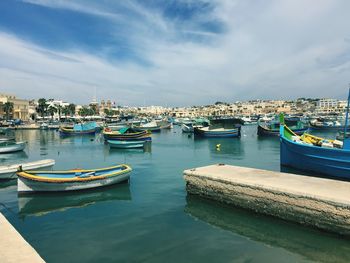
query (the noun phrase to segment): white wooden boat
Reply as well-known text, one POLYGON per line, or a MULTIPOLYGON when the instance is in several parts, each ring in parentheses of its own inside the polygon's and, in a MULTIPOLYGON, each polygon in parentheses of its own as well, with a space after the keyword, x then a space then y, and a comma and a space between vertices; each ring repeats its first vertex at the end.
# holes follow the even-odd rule
POLYGON ((21 166, 23 171, 24 170, 36 170, 44 168, 52 167, 55 163, 55 160, 51 159, 44 159, 46 160, 42 160, 31 162, 14 164, 5 166, 0 166, 0 179, 16 179, 17 177, 16 173, 21 166))
POLYGON ((111 140, 107 140, 107 141, 110 146, 110 147, 115 148, 129 149, 132 148, 143 148, 146 142, 147 141, 125 141, 111 140))
POLYGON ((40 129, 43 130, 48 130, 49 126, 47 123, 43 122, 42 124, 41 122, 40 129))
POLYGON ((18 142, 7 141, 3 142, 0 142, 0 153, 10 153, 24 150, 25 146, 25 142, 18 142))
POLYGON ((93 169, 87 170, 79 169, 64 171, 25 171, 17 172, 18 180, 18 193, 33 192, 42 192, 65 191, 70 191, 87 189, 100 187, 114 184, 128 180, 132 170, 130 166, 123 164, 121 165, 99 169, 93 169))
POLYGON ((186 123, 182 123, 181 127, 183 132, 186 133, 192 133, 194 132, 194 128, 192 123, 190 122, 186 123))

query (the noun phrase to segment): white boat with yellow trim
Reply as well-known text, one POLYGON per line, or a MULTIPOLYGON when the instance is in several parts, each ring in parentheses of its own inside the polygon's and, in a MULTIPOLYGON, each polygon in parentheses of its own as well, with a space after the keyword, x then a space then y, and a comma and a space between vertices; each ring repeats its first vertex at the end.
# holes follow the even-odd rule
POLYGON ((114 184, 126 181, 129 179, 132 168, 125 164, 99 169, 91 169, 87 170, 83 169, 77 169, 65 171, 21 171, 17 172, 18 180, 18 193, 31 192, 42 192, 65 191, 70 191, 87 189, 100 187, 114 184))

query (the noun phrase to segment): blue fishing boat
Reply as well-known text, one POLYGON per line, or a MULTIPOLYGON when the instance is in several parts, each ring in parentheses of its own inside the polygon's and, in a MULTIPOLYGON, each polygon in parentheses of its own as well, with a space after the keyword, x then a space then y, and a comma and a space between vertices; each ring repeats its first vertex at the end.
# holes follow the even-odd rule
POLYGON ((72 127, 65 127, 61 126, 59 129, 60 135, 63 136, 82 135, 93 135, 97 132, 98 132, 100 128, 99 127, 96 122, 89 122, 87 123, 82 123, 74 124, 74 126, 72 127))
MULTIPOLYGON (((283 115, 281 118, 280 133, 280 161, 281 165, 311 172, 335 178, 350 179, 350 138, 345 138, 344 143, 337 140, 328 140, 305 133, 301 136, 298 136, 285 125, 283 119, 283 115)), ((350 96, 350 89, 349 94, 346 118, 345 126, 347 128, 350 96)), ((344 132, 346 135, 346 129, 345 127, 344 132)))

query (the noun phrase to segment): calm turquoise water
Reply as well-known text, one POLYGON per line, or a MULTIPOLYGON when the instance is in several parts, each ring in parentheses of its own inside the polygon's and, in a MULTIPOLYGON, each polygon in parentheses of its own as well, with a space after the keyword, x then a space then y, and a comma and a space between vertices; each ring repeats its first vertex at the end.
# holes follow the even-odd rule
POLYGON ((134 169, 129 184, 124 184, 93 191, 87 191, 70 194, 46 194, 17 197, 16 182, 0 182, 0 210, 47 262, 350 262, 350 241, 327 233, 227 206, 214 202, 187 195, 182 173, 184 169, 217 163, 223 163, 275 170, 279 170, 279 141, 275 138, 257 139, 256 134, 256 126, 247 126, 243 128, 241 139, 204 139, 198 140, 181 133, 180 127, 154 135, 152 146, 145 150, 110 150, 100 137, 81 137, 59 138, 58 133, 53 131, 16 131, 16 138, 29 141, 25 152, 0 156, 0 165, 26 160, 30 161, 45 158, 52 158, 56 160, 55 169, 88 168, 97 168, 122 163, 129 163, 134 169), (221 143, 221 150, 217 151, 215 145, 221 143))

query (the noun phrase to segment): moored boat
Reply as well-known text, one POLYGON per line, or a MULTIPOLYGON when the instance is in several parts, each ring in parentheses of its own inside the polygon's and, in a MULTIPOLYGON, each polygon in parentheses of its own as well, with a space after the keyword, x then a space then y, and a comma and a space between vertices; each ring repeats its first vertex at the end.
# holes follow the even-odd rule
POLYGON ((130 141, 139 141, 141 140, 146 141, 150 141, 152 140, 151 133, 150 131, 136 131, 132 128, 123 128, 118 131, 113 131, 110 129, 106 128, 103 132, 104 138, 106 140, 111 140, 130 141))
POLYGON ((52 167, 55 163, 55 160, 49 159, 45 159, 47 160, 42 160, 31 162, 15 164, 13 164, 5 166, 0 166, 0 179, 13 179, 17 178, 16 173, 21 166, 22 171, 23 170, 36 170, 44 168, 52 167))
MULTIPOLYGON (((270 122, 260 122, 258 123, 257 134, 260 136, 279 136, 280 134, 280 122, 272 121, 270 122)), ((288 126, 294 133, 300 135, 307 131, 310 128, 306 125, 305 125, 300 121, 296 121, 293 126, 288 126)))
POLYGON ((61 136, 81 135, 94 135, 97 131, 98 133, 99 128, 96 123, 97 122, 91 122, 87 123, 82 123, 74 124, 74 126, 72 127, 68 127, 60 126, 59 131, 61 136))
POLYGON ((146 142, 147 141, 141 141, 143 140, 137 141, 125 141, 111 140, 107 140, 108 143, 111 148, 132 149, 130 148, 143 148, 146 142))
POLYGON ((29 192, 41 192, 64 191, 70 191, 94 188, 105 186, 122 182, 128 180, 132 170, 130 166, 124 164, 100 169, 77 169, 65 171, 21 171, 17 172, 18 180, 18 193, 29 192))
POLYGON ((335 140, 328 140, 305 133, 301 136, 296 134, 285 125, 280 125, 280 161, 281 165, 311 172, 336 178, 350 179, 350 147, 345 143, 335 140))
POLYGON ((341 121, 335 120, 331 120, 323 118, 317 118, 319 119, 312 120, 309 122, 310 126, 311 129, 318 130, 324 130, 328 131, 335 130, 343 130, 345 127, 344 123, 339 122, 341 121))
POLYGON ((216 128, 204 127, 200 128, 196 127, 194 129, 194 134, 198 136, 211 138, 217 138, 236 137, 240 137, 241 133, 240 132, 241 128, 239 125, 238 127, 229 129, 225 128, 216 128))
POLYGON ((137 131, 144 131, 159 132, 161 130, 161 126, 160 126, 154 121, 144 124, 140 124, 139 126, 134 126, 134 129, 137 131))
POLYGON ((49 125, 46 123, 44 122, 40 124, 40 130, 48 130, 49 129, 49 125))
POLYGON ((3 153, 9 153, 16 152, 24 150, 26 144, 25 142, 7 141, 4 141, 0 142, 0 154, 3 153))
POLYGON ((187 133, 193 133, 194 131, 193 123, 191 122, 185 122, 181 124, 181 126, 182 132, 187 133))

